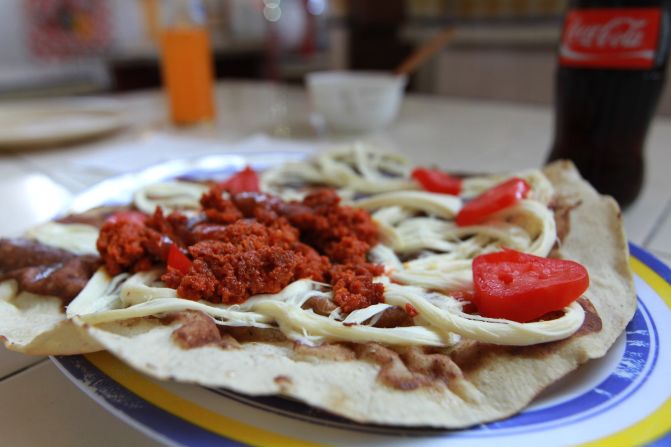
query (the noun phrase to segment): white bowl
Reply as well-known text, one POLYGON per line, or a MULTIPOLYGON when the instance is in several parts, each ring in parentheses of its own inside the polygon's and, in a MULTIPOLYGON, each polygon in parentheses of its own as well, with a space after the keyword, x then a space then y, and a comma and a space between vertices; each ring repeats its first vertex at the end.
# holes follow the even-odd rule
POLYGON ((314 107, 323 117, 329 127, 335 130, 349 132, 369 131, 381 128, 390 123, 397 115, 401 102, 406 81, 406 76, 397 76, 384 72, 364 72, 326 71, 307 74, 307 85, 314 107))

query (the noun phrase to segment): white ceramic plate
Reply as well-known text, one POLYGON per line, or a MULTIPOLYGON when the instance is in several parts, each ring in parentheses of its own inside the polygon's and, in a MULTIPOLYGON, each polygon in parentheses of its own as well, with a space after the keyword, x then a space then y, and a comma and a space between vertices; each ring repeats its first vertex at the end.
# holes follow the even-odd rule
MULTIPOLYGON (((548 389, 527 409, 514 417, 464 430, 411 429, 358 424, 291 400, 278 397, 251 397, 224 390, 155 380, 134 371, 108 353, 52 358, 57 366, 83 391, 114 414, 143 432, 167 445, 268 445, 309 446, 324 445, 399 446, 488 446, 493 445, 540 446, 544 447, 585 444, 599 446, 654 445, 671 445, 671 270, 650 254, 635 245, 630 245, 639 305, 635 315, 623 334, 604 358, 590 362, 548 389)), ((140 185, 176 176, 198 178, 224 178, 249 163, 256 169, 263 169, 275 163, 304 156, 296 153, 262 153, 251 155, 219 155, 187 161, 175 161, 105 181, 78 197, 73 204, 73 210, 83 210, 96 205, 128 202, 131 193, 140 185)))
POLYGON ((119 105, 114 101, 73 99, 68 101, 46 102, 31 101, 27 103, 12 103, 0 104, 0 149, 8 150, 39 146, 56 145, 75 142, 103 135, 122 128, 125 124, 119 105))

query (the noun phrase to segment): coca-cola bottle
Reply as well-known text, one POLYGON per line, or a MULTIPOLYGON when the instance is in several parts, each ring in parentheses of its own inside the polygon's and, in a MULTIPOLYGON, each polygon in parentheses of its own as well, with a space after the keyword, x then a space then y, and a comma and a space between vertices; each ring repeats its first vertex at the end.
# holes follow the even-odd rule
POLYGON ((555 139, 548 161, 564 158, 572 159, 583 176, 601 193, 610 194, 624 207, 630 204, 639 194, 643 181, 644 169, 643 150, 647 131, 663 88, 669 43, 669 1, 624 0, 616 1, 575 0, 571 2, 565 17, 559 52, 555 97, 555 139))

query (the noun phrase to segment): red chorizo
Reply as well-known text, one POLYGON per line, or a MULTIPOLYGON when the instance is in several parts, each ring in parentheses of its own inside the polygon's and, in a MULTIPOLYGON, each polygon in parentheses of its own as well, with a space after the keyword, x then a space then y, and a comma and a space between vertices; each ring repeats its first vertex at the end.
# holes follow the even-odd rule
POLYGON ((190 218, 176 211, 165 217, 159 208, 148 221, 117 221, 104 224, 97 246, 110 273, 116 274, 122 271, 138 271, 166 262, 166 249, 172 242, 188 250, 192 265, 185 270, 167 266, 162 280, 183 298, 229 304, 241 303, 253 295, 278 292, 291 283, 304 277, 333 284, 334 303, 347 312, 383 301, 384 286, 372 282, 375 276, 383 273, 383 267, 366 263, 366 255, 371 246, 379 241, 377 229, 369 214, 362 210, 339 205, 339 198, 333 190, 320 190, 308 195, 303 201, 286 203, 277 198, 257 193, 241 193, 230 198, 219 186, 215 186, 201 197, 202 213, 190 218))

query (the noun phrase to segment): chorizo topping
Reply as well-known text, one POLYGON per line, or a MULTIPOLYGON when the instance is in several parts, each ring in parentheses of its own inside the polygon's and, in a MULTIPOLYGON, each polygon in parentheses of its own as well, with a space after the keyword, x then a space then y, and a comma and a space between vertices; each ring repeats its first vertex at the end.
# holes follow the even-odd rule
MULTIPOLYGON (((472 259, 506 247, 546 257, 556 242, 554 219, 547 206, 553 189, 541 172, 534 171, 501 183, 502 177, 465 178, 460 196, 419 191, 385 192, 353 202, 358 209, 340 206, 340 199, 333 190, 314 191, 302 200, 286 201, 246 186, 237 190, 226 182, 214 185, 209 191, 200 183, 195 196, 190 194, 188 206, 164 208, 178 210, 164 216, 160 209, 146 217, 109 222, 103 232, 113 232, 115 224, 122 227, 122 234, 102 234, 98 244, 110 269, 137 273, 109 279, 106 270, 98 273, 67 312, 90 324, 186 310, 201 311, 213 318, 217 325, 267 331, 281 334, 288 339, 312 345, 328 341, 375 342, 393 345, 451 346, 461 336, 487 343, 522 346, 564 339, 577 331, 584 321, 584 310, 574 303, 529 322, 490 318, 473 283, 472 259), (122 281, 117 296, 124 308, 110 307, 110 311, 83 312, 100 293, 119 284, 114 281, 122 281), (385 268, 368 262, 368 257, 384 264, 385 268), (384 243, 379 243, 378 227, 384 243)), ((145 213, 153 208, 144 206, 136 194, 136 206, 145 213)), ((263 191, 272 191, 264 174, 263 191)), ((287 191, 286 197, 296 197, 295 192, 287 191)), ((334 186, 343 187, 341 177, 334 186)), ((320 184, 316 175, 311 184, 320 184)))
POLYGON ((373 283, 373 278, 383 273, 384 267, 366 262, 366 253, 378 240, 377 229, 368 212, 339 205, 339 196, 332 190, 319 190, 307 196, 303 201, 286 202, 271 196, 250 192, 228 195, 223 184, 212 186, 201 198, 202 211, 198 215, 189 217, 175 210, 165 217, 159 207, 152 217, 140 218, 121 215, 107 221, 101 231, 97 246, 109 273, 114 275, 124 271, 140 272, 162 264, 166 264, 166 272, 160 278, 182 298, 228 304, 241 304, 253 295, 277 293, 292 282, 305 278, 333 284, 333 301, 346 313, 383 301, 384 285, 373 283))
POLYGON ((346 313, 380 303, 384 301, 384 285, 380 283, 373 283, 373 277, 382 274, 384 270, 382 266, 367 264, 358 264, 353 266, 345 265, 336 265, 331 270, 331 282, 333 286, 334 302, 346 313))
POLYGON ((147 227, 143 223, 130 220, 117 220, 109 221, 104 224, 96 245, 108 271, 112 275, 116 275, 125 270, 129 270, 135 272, 149 269, 154 264, 154 260, 149 251, 148 246, 160 240, 160 233, 147 227))

